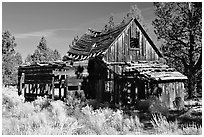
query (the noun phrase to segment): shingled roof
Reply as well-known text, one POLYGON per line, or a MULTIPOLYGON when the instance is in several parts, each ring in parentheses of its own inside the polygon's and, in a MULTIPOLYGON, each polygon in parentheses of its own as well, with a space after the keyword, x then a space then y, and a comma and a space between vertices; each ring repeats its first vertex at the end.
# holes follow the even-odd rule
POLYGON ((126 30, 133 20, 140 29, 146 38, 147 40, 158 55, 160 57, 162 57, 162 55, 158 49, 150 38, 140 24, 136 19, 132 18, 131 20, 126 23, 121 24, 115 27, 114 28, 104 32, 95 31, 93 30, 89 30, 90 32, 89 34, 85 34, 72 45, 67 53, 67 57, 71 59, 73 58, 76 60, 84 60, 90 58, 88 57, 93 57, 97 56, 104 55, 107 50, 112 44, 120 35, 125 30, 126 30))

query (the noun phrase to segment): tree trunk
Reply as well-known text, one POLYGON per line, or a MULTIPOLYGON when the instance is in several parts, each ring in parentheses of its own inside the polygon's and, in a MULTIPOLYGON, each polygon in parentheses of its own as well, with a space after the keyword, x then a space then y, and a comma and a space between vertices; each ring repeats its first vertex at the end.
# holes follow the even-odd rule
POLYGON ((192 67, 191 66, 188 70, 188 76, 187 74, 188 80, 188 84, 187 82, 188 86, 187 85, 188 90, 187 88, 188 94, 188 99, 190 99, 194 96, 196 87, 196 76, 195 78, 196 71, 192 69, 194 68, 192 67))

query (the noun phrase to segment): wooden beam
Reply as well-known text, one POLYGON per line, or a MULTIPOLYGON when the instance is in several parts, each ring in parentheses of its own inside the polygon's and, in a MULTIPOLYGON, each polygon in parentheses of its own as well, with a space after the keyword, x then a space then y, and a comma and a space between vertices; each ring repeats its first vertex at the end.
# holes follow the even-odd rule
POLYGON ((131 65, 125 62, 104 62, 108 65, 131 65))
MULTIPOLYGON (((47 94, 38 94, 26 93, 25 96, 27 98, 37 98, 37 96, 45 96, 47 94)), ((50 97, 49 94, 48 97, 50 97)))
POLYGON ((141 31, 145 37, 152 47, 159 57, 163 57, 163 55, 162 54, 156 46, 148 35, 139 22, 135 19, 134 20, 134 21, 141 31))
POLYGON ((45 73, 52 74, 53 69, 42 69, 34 68, 32 69, 19 69, 20 74, 21 73, 31 74, 40 73, 38 74, 45 73))
POLYGON ((70 75, 70 73, 74 72, 73 68, 72 70, 64 71, 53 71, 53 73, 55 76, 60 75, 70 75))
POLYGON ((185 80, 189 79, 185 76, 181 76, 175 77, 177 76, 173 77, 175 76, 172 76, 168 77, 161 77, 159 78, 163 81, 167 81, 170 80, 168 81, 173 80, 185 80))
POLYGON ((25 80, 25 82, 23 83, 28 84, 52 84, 52 80, 25 80))
POLYGON ((32 75, 39 76, 53 76, 53 72, 52 74, 53 71, 49 72, 45 71, 46 72, 36 72, 28 73, 24 73, 28 76, 34 76, 32 75))
POLYGON ((52 75, 25 75, 25 81, 41 81, 52 80, 52 75))

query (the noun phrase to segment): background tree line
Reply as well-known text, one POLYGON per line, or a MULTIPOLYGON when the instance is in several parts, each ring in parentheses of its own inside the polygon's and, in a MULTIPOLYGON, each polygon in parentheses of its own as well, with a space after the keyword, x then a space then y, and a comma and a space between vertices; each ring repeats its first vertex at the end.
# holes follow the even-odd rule
POLYGON ((21 54, 15 51, 15 46, 16 48, 17 44, 15 41, 15 37, 8 31, 4 31, 2 34, 2 79, 3 85, 12 84, 14 85, 17 84, 18 76, 17 77, 18 71, 18 66, 24 64, 33 64, 37 63, 42 62, 56 61, 61 59, 60 53, 55 49, 56 50, 52 50, 47 47, 46 41, 45 37, 42 37, 38 45, 37 44, 37 49, 35 50, 33 54, 27 56, 24 62, 23 62, 21 54))
POLYGON ((43 62, 56 61, 61 59, 61 55, 60 54, 56 49, 54 50, 49 49, 47 46, 45 37, 42 37, 38 45, 37 44, 37 49, 35 50, 33 54, 30 55, 30 54, 26 57, 25 62, 27 64, 34 64, 39 62, 43 62))

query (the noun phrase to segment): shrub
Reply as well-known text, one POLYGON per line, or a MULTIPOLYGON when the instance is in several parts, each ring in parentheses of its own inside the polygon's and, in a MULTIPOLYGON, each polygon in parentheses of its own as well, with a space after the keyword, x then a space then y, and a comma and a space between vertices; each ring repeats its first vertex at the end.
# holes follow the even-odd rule
POLYGON ((166 117, 161 115, 162 114, 155 114, 157 115, 153 115, 151 122, 155 130, 155 134, 165 134, 165 135, 169 134, 180 135, 178 134, 183 135, 198 135, 202 134, 202 127, 198 127, 194 124, 189 125, 187 126, 183 126, 180 128, 178 123, 177 121, 173 122, 171 122, 167 121, 166 117))
POLYGON ((13 107, 18 105, 19 104, 24 102, 24 100, 25 100, 23 96, 18 96, 17 89, 12 87, 6 88, 8 87, 2 89, 2 106, 3 104, 6 108, 10 109, 13 108, 13 107))
POLYGON ((167 107, 165 103, 161 102, 158 98, 153 96, 154 97, 151 97, 145 100, 140 100, 136 101, 136 109, 146 111, 152 114, 159 113, 157 114, 162 114, 166 116, 168 116, 169 112, 167 107))
POLYGON ((178 126, 179 128, 177 121, 175 122, 168 122, 165 116, 164 116, 160 114, 154 114, 153 113, 151 122, 155 130, 156 134, 166 134, 173 133, 178 130, 178 126))
POLYGON ((180 127, 177 122, 171 122, 167 121, 166 117, 160 114, 154 114, 151 121, 153 128, 151 132, 148 130, 144 130, 144 125, 140 121, 140 119, 136 116, 130 116, 126 115, 123 111, 119 109, 101 108, 95 109, 91 106, 77 99, 71 98, 65 102, 59 101, 53 101, 49 100, 45 97, 38 97, 36 101, 30 102, 24 102, 24 98, 17 95, 16 89, 12 88, 4 88, 2 95, 2 133, 4 135, 88 135, 92 134, 99 135, 114 135, 151 134, 149 133, 156 134, 201 134, 202 127, 197 127, 194 125, 180 127))

